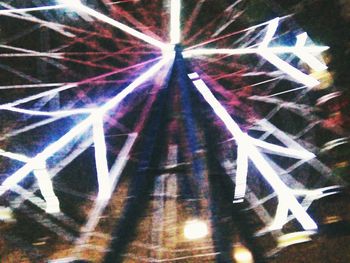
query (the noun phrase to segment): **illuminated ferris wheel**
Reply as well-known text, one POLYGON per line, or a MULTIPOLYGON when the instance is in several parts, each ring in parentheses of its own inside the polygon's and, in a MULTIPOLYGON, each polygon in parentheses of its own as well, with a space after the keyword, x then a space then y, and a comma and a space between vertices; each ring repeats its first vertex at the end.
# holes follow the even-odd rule
POLYGON ((318 232, 318 222, 308 211, 315 200, 338 193, 343 182, 332 175, 332 171, 317 158, 319 150, 314 138, 318 131, 326 130, 314 107, 327 83, 327 68, 321 55, 328 47, 314 44, 292 21, 290 16, 267 19, 263 22, 253 19, 249 13, 254 4, 249 1, 186 1, 174 0, 28 1, 12 0, 1 4, 0 16, 1 40, 0 50, 1 136, 0 219, 8 224, 3 231, 3 242, 17 248, 0 251, 4 258, 20 256, 29 262, 70 262, 77 259, 86 259, 95 262, 237 262, 251 262, 276 253, 299 235, 302 243, 318 232))

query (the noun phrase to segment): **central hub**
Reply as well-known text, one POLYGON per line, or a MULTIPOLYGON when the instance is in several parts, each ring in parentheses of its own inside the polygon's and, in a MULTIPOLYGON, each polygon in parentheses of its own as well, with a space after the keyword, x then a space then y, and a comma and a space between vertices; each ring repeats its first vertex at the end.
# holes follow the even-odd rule
POLYGON ((177 43, 174 47, 174 51, 176 52, 176 55, 181 54, 183 50, 183 49, 182 45, 178 44, 177 43))
POLYGON ((182 60, 183 60, 183 56, 182 55, 183 49, 182 45, 178 44, 177 43, 174 47, 175 55, 175 60, 179 61, 182 60))

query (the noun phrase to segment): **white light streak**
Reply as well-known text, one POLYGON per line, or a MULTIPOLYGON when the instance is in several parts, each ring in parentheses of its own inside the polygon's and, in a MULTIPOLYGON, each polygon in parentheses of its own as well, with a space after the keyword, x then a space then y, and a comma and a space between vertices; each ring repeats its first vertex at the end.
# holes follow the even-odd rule
POLYGON ((45 6, 29 8, 22 8, 12 9, 0 10, 0 15, 14 13, 18 13, 18 14, 22 13, 38 11, 44 11, 56 9, 60 9, 65 7, 65 5, 54 5, 52 6, 45 6))
POLYGON ((234 200, 235 198, 234 203, 243 202, 244 197, 246 192, 247 184, 248 163, 248 154, 246 153, 246 149, 239 144, 237 148, 237 158, 236 179, 235 185, 234 200))
POLYGON ((181 0, 171 0, 170 6, 171 4, 170 23, 170 43, 174 45, 179 43, 181 40, 181 21, 180 23, 181 16, 180 18, 181 10, 181 0))
POLYGON ((268 226, 268 228, 270 231, 282 229, 284 225, 285 224, 289 221, 287 219, 289 210, 288 203, 287 204, 286 200, 282 200, 278 198, 278 203, 276 213, 274 219, 274 220, 270 226, 268 226))
MULTIPOLYGON (((44 97, 48 96, 55 95, 60 92, 73 88, 77 87, 80 85, 108 77, 118 73, 123 72, 123 70, 118 70, 114 71, 103 74, 87 79, 74 83, 67 83, 64 85, 60 87, 46 91, 14 101, 13 102, 0 105, 0 108, 12 107, 32 101, 44 97)), ((175 56, 175 52, 173 51, 171 52, 166 52, 166 56, 163 56, 163 60, 168 61, 174 58, 175 56)), ((146 65, 150 63, 151 62, 156 61, 160 58, 156 58, 151 60, 137 64, 136 65, 137 67, 142 65, 146 65)), ((126 68, 128 69, 135 68, 135 64, 134 66, 128 67, 126 68)))
POLYGON ((26 163, 27 162, 31 159, 30 158, 24 155, 10 152, 5 151, 1 149, 0 150, 0 156, 6 157, 11 159, 14 160, 15 160, 26 163))
MULTIPOLYGON (((280 70, 294 78, 294 79, 308 87, 313 87, 319 84, 319 81, 295 68, 286 62, 279 58, 276 54, 289 53, 300 54, 300 48, 292 47, 260 47, 258 48, 248 48, 226 49, 198 49, 188 50, 183 52, 183 56, 186 58, 195 56, 208 55, 217 55, 221 54, 228 55, 238 55, 259 54, 276 67, 280 70)), ((303 48, 303 54, 307 54, 309 58, 312 57, 309 53, 319 53, 329 48, 327 47, 320 47, 317 46, 313 47, 307 47, 303 48)))
POLYGON ((133 147, 138 135, 137 133, 131 133, 133 134, 129 134, 128 138, 125 143, 122 149, 119 153, 117 158, 110 171, 110 176, 111 180, 112 188, 115 188, 119 181, 122 171, 124 168, 126 164, 130 154, 132 147, 133 147))
POLYGON ((206 85, 202 79, 193 80, 193 84, 208 103, 216 114, 224 123, 227 128, 235 139, 238 145, 244 148, 248 155, 250 160, 251 160, 262 175, 275 191, 278 196, 280 201, 287 205, 296 218, 301 224, 304 229, 309 230, 317 229, 317 225, 298 202, 290 189, 285 185, 276 172, 269 164, 251 141, 246 139, 245 135, 241 130, 236 122, 234 121, 226 110, 214 96, 206 85))
POLYGON ((304 150, 291 149, 291 148, 284 147, 274 144, 269 143, 261 140, 250 137, 249 138, 254 145, 270 151, 278 154, 284 156, 292 157, 293 158, 309 160, 316 157, 314 154, 304 149, 304 150))
POLYGON ((33 172, 38 182, 39 188, 43 197, 46 202, 46 212, 49 213, 58 213, 60 212, 60 208, 59 201, 57 197, 54 192, 53 186, 50 174, 48 172, 45 161, 41 163, 37 163, 39 164, 34 168, 33 172))
POLYGON ((279 19, 278 17, 274 19, 273 19, 269 22, 267 27, 267 31, 263 40, 260 45, 260 48, 267 48, 269 44, 273 38, 274 35, 277 30, 279 23, 279 19))
MULTIPOLYGON (((36 165, 35 164, 45 161, 74 139, 76 137, 84 133, 93 123, 95 118, 94 115, 91 115, 75 126, 68 132, 55 142, 46 147, 43 151, 38 154, 27 163, 19 169, 14 173, 5 179, 0 187, 0 196, 17 184, 20 181, 28 174, 31 172, 36 165)), ((163 59, 154 65, 147 71, 142 74, 134 81, 121 92, 105 104, 99 108, 100 113, 107 111, 112 108, 119 104, 125 97, 135 90, 138 86, 142 84, 146 81, 152 76, 159 71, 162 66, 169 62, 169 59, 163 59)))
MULTIPOLYGON (((63 29, 66 27, 61 24, 52 22, 45 21, 26 13, 27 14, 17 14, 14 12, 12 13, 3 14, 3 15, 16 18, 22 20, 30 21, 36 23, 41 24, 41 25, 51 29, 61 34, 71 38, 76 36, 74 34, 67 32, 63 29)), ((1 5, 11 10, 15 10, 17 9, 11 6, 3 2, 1 2, 1 5)))
MULTIPOLYGON (((110 177, 111 191, 114 190, 118 183, 123 170, 129 158, 130 153, 133 146, 135 142, 137 137, 137 133, 131 133, 128 137, 123 147, 119 153, 115 162, 110 170, 109 179, 110 177)), ((89 219, 88 220, 83 228, 84 234, 80 237, 76 243, 80 246, 87 243, 91 233, 97 225, 101 217, 100 217, 106 207, 108 203, 109 199, 98 199, 94 206, 89 215, 89 219)))
MULTIPOLYGON (((57 197, 54 192, 50 174, 48 172, 45 162, 38 162, 34 168, 33 172, 35 176, 38 181, 39 188, 43 197, 46 202, 46 213, 60 213, 59 201, 57 197)), ((0 149, 0 155, 5 157, 25 163, 29 163, 32 159, 24 155, 10 152, 7 152, 0 149)))
POLYGON ((293 193, 298 196, 305 196, 310 199, 316 200, 324 197, 327 196, 339 193, 341 188, 340 186, 328 186, 330 187, 326 187, 317 189, 307 190, 309 189, 293 189, 293 193))
POLYGON ((62 85, 64 86, 60 87, 43 92, 17 100, 13 102, 0 105, 0 108, 3 108, 14 107, 18 105, 26 103, 44 97, 56 94, 62 91, 70 89, 78 86, 78 84, 76 83, 69 83, 71 84, 62 85))
POLYGON ((102 199, 107 200, 110 198, 111 192, 111 186, 110 182, 108 165, 107 156, 107 149, 105 139, 103 124, 103 114, 94 114, 93 131, 93 137, 95 152, 95 158, 97 174, 98 182, 98 194, 97 198, 98 200, 102 199))
POLYGON ((183 51, 183 56, 187 57, 209 55, 217 55, 221 54, 226 55, 239 55, 258 54, 283 72, 287 74, 300 83, 301 83, 308 87, 313 87, 319 85, 319 81, 309 75, 306 74, 279 58, 276 54, 293 53, 315 70, 324 70, 328 68, 311 54, 316 53, 321 53, 329 48, 326 46, 305 46, 307 34, 302 34, 297 36, 297 41, 296 46, 288 47, 289 46, 275 47, 269 47, 268 45, 272 40, 278 26, 279 18, 271 20, 268 24, 267 31, 265 36, 258 48, 247 48, 225 49, 191 49, 183 51))
POLYGON ((0 106, 0 110, 8 110, 14 112, 26 114, 36 116, 42 116, 61 117, 76 115, 83 114, 88 114, 92 113, 95 109, 94 108, 88 109, 77 109, 65 110, 49 112, 46 111, 30 110, 20 108, 4 106, 0 106))
POLYGON ((90 127, 91 123, 91 117, 89 117, 74 127, 68 132, 63 136, 55 142, 46 147, 42 152, 38 154, 23 166, 14 173, 5 179, 0 187, 0 196, 4 194, 8 190, 15 185, 31 172, 32 172, 35 167, 46 160, 66 145, 72 140, 76 137, 84 132, 90 127))
POLYGON ((276 67, 285 73, 289 75, 300 83, 310 88, 314 87, 320 84, 320 82, 314 78, 300 71, 281 59, 277 56, 268 50, 268 48, 261 48, 259 52, 259 54, 276 67))
POLYGON ((42 88, 51 87, 62 86, 65 84, 63 83, 42 83, 38 84, 32 84, 16 85, 12 85, 0 86, 0 90, 11 89, 21 89, 38 88, 42 88))
POLYGON ((152 76, 158 72, 166 63, 171 63, 171 61, 175 58, 175 54, 173 51, 172 56, 167 56, 162 59, 156 64, 143 74, 141 75, 133 82, 116 96, 110 100, 102 106, 100 108, 101 111, 107 111, 111 109, 120 103, 121 99, 122 100, 136 88, 145 82, 152 76))
MULTIPOLYGON (((223 55, 242 55, 257 54, 261 52, 261 48, 237 48, 233 49, 225 48, 217 48, 219 49, 211 48, 199 48, 197 49, 183 50, 183 56, 187 58, 197 56, 223 55)), ((295 53, 301 50, 299 48, 291 46, 282 46, 280 47, 267 47, 266 49, 270 52, 274 54, 278 54, 295 53)), ((302 48, 305 53, 321 53, 329 48, 326 46, 307 46, 302 48)))
POLYGON ((321 63, 318 59, 308 53, 304 48, 306 41, 308 36, 307 33, 303 33, 298 35, 297 34, 296 50, 294 53, 303 61, 309 65, 310 67, 316 71, 323 71, 327 69, 328 68, 325 64, 321 63))
POLYGON ((303 73, 286 62, 279 58, 279 57, 269 50, 268 46, 272 39, 277 29, 279 21, 279 17, 275 19, 271 20, 267 28, 267 32, 264 39, 260 45, 258 54, 259 54, 272 64, 282 71, 289 75, 299 82, 311 88, 320 84, 320 82, 312 77, 303 73))

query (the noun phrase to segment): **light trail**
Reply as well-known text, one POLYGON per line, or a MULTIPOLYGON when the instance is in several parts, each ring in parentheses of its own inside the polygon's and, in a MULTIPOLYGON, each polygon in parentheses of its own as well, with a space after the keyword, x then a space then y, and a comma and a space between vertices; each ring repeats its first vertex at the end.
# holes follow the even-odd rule
POLYGON ((105 138, 103 123, 103 114, 94 115, 93 125, 93 138, 95 153, 95 159, 97 175, 98 183, 98 191, 97 200, 109 200, 111 193, 111 184, 109 176, 109 171, 107 157, 107 149, 106 145, 105 138))
POLYGON ((0 10, 0 15, 14 13, 19 13, 17 14, 23 13, 39 11, 46 11, 51 10, 64 8, 66 6, 62 4, 62 5, 45 6, 29 8, 22 8, 12 9, 0 10))
MULTIPOLYGON (((191 57, 198 56, 221 55, 219 54, 228 55, 242 55, 257 54, 261 52, 261 48, 238 48, 234 49, 206 48, 200 49, 192 49, 183 51, 183 56, 188 58, 191 57)), ((293 47, 286 46, 282 47, 267 47, 267 51, 275 54, 296 53, 300 51, 301 47, 293 47)), ((330 48, 326 46, 306 46, 301 49, 307 53, 320 53, 330 48)))
POLYGON ((49 158, 61 149, 76 137, 84 133, 87 129, 91 127, 95 120, 95 116, 102 114, 116 106, 128 95, 134 91, 138 86, 142 84, 159 71, 164 65, 170 61, 169 57, 161 60, 137 78, 128 86, 121 92, 109 101, 100 107, 98 111, 92 114, 84 120, 75 126, 68 132, 56 141, 48 146, 41 152, 31 159, 31 161, 27 163, 11 175, 4 180, 0 187, 0 196, 10 189, 19 182, 31 172, 38 162, 41 163, 49 158))
POLYGON ((106 78, 116 74, 124 72, 128 70, 134 69, 139 67, 144 66, 152 62, 159 60, 161 58, 157 58, 153 59, 143 62, 127 67, 121 69, 117 69, 97 76, 85 79, 75 83, 68 83, 64 85, 61 87, 53 89, 20 99, 9 103, 7 103, 0 105, 0 108, 3 108, 14 107, 18 105, 26 103, 40 98, 56 94, 62 91, 63 91, 85 84, 98 81, 100 79, 106 78))
MULTIPOLYGON (((128 135, 128 137, 124 145, 118 155, 116 159, 109 172, 110 187, 110 191, 113 191, 119 182, 119 180, 128 160, 129 160, 130 153, 134 145, 138 135, 137 133, 133 133, 128 135)), ((96 227, 101 217, 100 217, 104 210, 108 204, 111 195, 106 199, 97 198, 93 208, 89 214, 88 220, 84 226, 82 230, 83 234, 76 242, 79 251, 80 247, 81 246, 87 243, 89 239, 91 234, 96 227)))
POLYGON ((272 187, 277 194, 281 202, 288 207, 305 230, 313 230, 317 229, 317 226, 313 219, 309 216, 294 196, 292 190, 286 186, 275 171, 265 159, 261 153, 257 149, 246 134, 242 132, 237 123, 234 121, 226 110, 215 97, 205 83, 199 77, 197 73, 193 73, 188 75, 199 92, 211 107, 215 113, 223 122, 228 130, 235 139, 239 147, 243 147, 247 153, 249 157, 261 174, 272 187))
POLYGON ((181 7, 181 0, 171 0, 170 6, 171 10, 170 15, 170 43, 174 45, 180 43, 181 39, 181 25, 180 21, 181 7))
MULTIPOLYGON (((323 71, 327 69, 328 67, 317 59, 314 56, 310 55, 311 51, 306 50, 305 44, 308 37, 307 33, 303 33, 298 35, 297 36, 297 41, 295 47, 296 49, 294 53, 303 61, 309 65, 310 67, 316 71, 323 71)), ((327 47, 323 47, 326 49, 322 51, 324 51, 329 48, 327 47)))
POLYGON ((307 160, 317 157, 312 153, 306 150, 301 150, 288 148, 273 144, 257 139, 250 137, 249 136, 251 143, 252 143, 256 146, 257 146, 275 153, 284 156, 286 156, 299 159, 303 159, 307 160))
POLYGON ((37 116, 60 117, 59 118, 68 116, 84 114, 91 114, 97 108, 83 109, 76 109, 64 110, 48 112, 47 111, 31 110, 13 107, 10 107, 0 106, 0 110, 6 110, 14 112, 37 116))
MULTIPOLYGON (((54 192, 51 177, 47 170, 45 162, 41 163, 37 163, 36 167, 34 167, 33 172, 36 179, 37 179, 40 191, 46 203, 46 213, 56 213, 60 212, 59 203, 58 199, 54 192)), ((5 151, 0 148, 0 155, 5 157, 25 163, 29 163, 32 159, 24 155, 5 151)))
POLYGON ((258 54, 259 54, 268 61, 279 69, 285 73, 289 75, 299 82, 311 88, 316 86, 320 84, 320 82, 311 76, 307 75, 302 72, 281 59, 276 55, 272 52, 270 50, 268 46, 276 32, 279 22, 279 18, 271 20, 267 27, 267 31, 264 39, 259 46, 259 50, 258 54))
POLYGON ((236 203, 243 202, 246 194, 247 183, 248 167, 248 163, 249 157, 247 153, 245 148, 241 145, 238 144, 237 151, 236 179, 235 182, 234 203, 236 203))
POLYGON ((62 86, 65 84, 63 83, 42 83, 38 84, 30 84, 16 85, 12 85, 0 86, 0 90, 11 89, 23 89, 38 88, 42 88, 53 87, 62 86))
POLYGON ((326 46, 305 46, 306 39, 307 35, 303 34, 298 36, 296 45, 291 47, 286 46, 284 47, 268 47, 278 27, 279 17, 270 21, 267 27, 267 31, 263 40, 257 47, 229 49, 188 49, 183 52, 183 57, 203 56, 224 54, 225 55, 241 55, 256 54, 261 56, 280 70, 290 76, 297 81, 308 87, 313 87, 318 85, 321 83, 314 78, 302 72, 288 63, 279 58, 276 54, 282 54, 291 53, 297 56, 311 67, 318 70, 325 70, 327 67, 310 54, 314 53, 318 54, 330 48, 326 46))

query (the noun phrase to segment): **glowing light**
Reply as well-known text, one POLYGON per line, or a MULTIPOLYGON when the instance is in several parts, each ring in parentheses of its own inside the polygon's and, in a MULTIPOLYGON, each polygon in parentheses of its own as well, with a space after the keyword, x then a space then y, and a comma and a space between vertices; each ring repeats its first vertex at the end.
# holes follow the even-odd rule
POLYGON ((273 222, 268 228, 270 231, 275 230, 279 230, 283 228, 284 224, 288 223, 287 222, 288 213, 289 209, 286 200, 283 200, 279 199, 278 202, 277 208, 274 220, 273 222))
POLYGON ((233 252, 233 255, 235 262, 240 263, 253 263, 254 261, 253 256, 250 250, 241 244, 237 244, 239 245, 235 245, 233 252))
POLYGON ((279 21, 279 17, 275 19, 271 20, 267 28, 267 31, 264 39, 259 47, 259 54, 272 64, 282 71, 286 73, 301 83, 308 87, 312 87, 316 86, 320 84, 320 82, 310 76, 305 74, 281 59, 279 57, 269 50, 268 45, 271 41, 277 29, 279 21))
POLYGON ((96 171, 97 169, 98 186, 99 186, 97 199, 104 199, 108 200, 111 194, 111 187, 110 183, 107 156, 107 149, 106 145, 103 124, 103 114, 93 114, 97 116, 95 116, 93 126, 93 138, 95 151, 96 171))
POLYGON ((33 170, 33 172, 38 182, 39 188, 43 197, 46 202, 46 212, 49 213, 58 213, 60 212, 60 208, 59 201, 56 195, 55 195, 52 182, 51 177, 47 170, 46 165, 44 162, 42 164, 38 163, 37 167, 33 170))
POLYGON ((208 227, 206 223, 202 221, 197 219, 193 219, 186 222, 184 228, 184 237, 189 240, 193 240, 200 239, 206 237, 209 233, 208 227))
POLYGON ((300 232, 296 232, 283 235, 278 238, 278 247, 282 248, 285 247, 296 244, 307 242, 312 240, 310 237, 316 233, 313 231, 302 231, 300 232))
POLYGON ((135 87, 136 88, 145 82, 152 76, 162 68, 165 64, 169 62, 170 63, 175 57, 175 53, 171 53, 173 54, 173 56, 169 56, 162 59, 156 64, 143 74, 141 75, 133 82, 121 92, 116 96, 104 104, 100 109, 102 111, 107 111, 111 109, 117 105, 129 94, 134 91, 135 87))
POLYGON ((304 49, 305 44, 308 36, 307 33, 305 33, 297 35, 296 51, 294 52, 300 59, 306 63, 313 69, 316 71, 323 71, 327 69, 328 67, 313 56, 306 52, 304 49))
MULTIPOLYGON (((95 119, 95 115, 91 115, 75 126, 68 132, 59 139, 45 148, 44 150, 19 169, 14 173, 5 179, 0 187, 0 196, 17 184, 20 181, 28 174, 32 171, 36 163, 41 162, 49 158, 61 149, 76 137, 84 133, 93 123, 95 119)), ((138 86, 142 84, 146 81, 158 71, 163 65, 169 61, 169 59, 163 59, 154 65, 147 71, 142 74, 134 81, 121 92, 109 101, 99 108, 100 113, 107 111, 112 108, 119 104, 124 98, 135 90, 138 86)))
POLYGON ((218 54, 235 55, 258 54, 272 64, 277 68, 292 77, 292 78, 308 87, 313 87, 318 85, 321 83, 311 76, 304 73, 289 64, 278 57, 276 54, 289 53, 293 53, 315 70, 324 70, 328 68, 310 53, 319 53, 329 48, 325 46, 315 46, 305 47, 305 43, 307 34, 301 34, 297 36, 297 42, 295 47, 268 47, 269 43, 271 42, 279 24, 279 17, 270 21, 267 27, 267 31, 263 40, 260 44, 258 48, 248 48, 226 49, 188 49, 183 52, 183 57, 189 57, 201 55, 214 55, 218 54))
POLYGON ((18 105, 22 104, 38 99, 42 98, 42 97, 54 95, 62 91, 64 91, 78 86, 76 85, 78 84, 74 83, 72 84, 67 84, 63 86, 43 92, 33 95, 30 96, 25 98, 19 99, 13 102, 0 105, 1 109, 5 109, 10 107, 14 107, 18 105))
POLYGON ((320 82, 312 77, 303 73, 278 57, 266 48, 263 49, 260 49, 260 50, 259 54, 276 67, 289 75, 299 82, 306 86, 311 88, 316 86, 320 84, 320 82))
MULTIPOLYGON (((119 153, 118 156, 110 170, 109 176, 111 184, 110 190, 111 192, 114 190, 118 183, 123 170, 129 158, 130 152, 135 142, 137 137, 137 133, 131 133, 128 137, 123 147, 119 153)), ((79 245, 85 244, 88 240, 92 231, 94 230, 98 223, 104 210, 108 204, 109 199, 100 198, 96 200, 93 208, 89 214, 89 218, 85 225, 83 229, 84 234, 75 242, 79 245)))
POLYGON ((0 10, 0 15, 6 14, 17 13, 17 14, 20 13, 32 12, 39 11, 45 11, 49 10, 58 9, 65 7, 65 5, 55 5, 51 6, 45 6, 29 8, 22 8, 12 9, 0 10))
POLYGON ((10 222, 14 222, 15 221, 12 210, 10 209, 12 208, 0 206, 0 221, 10 222))
MULTIPOLYGON (((248 48, 226 49, 201 49, 187 50, 183 52, 183 57, 189 57, 201 55, 214 55, 218 54, 235 55, 255 54, 259 54, 272 64, 285 73, 289 75, 299 82, 303 84, 308 87, 313 87, 319 84, 319 81, 295 68, 286 62, 279 58, 276 54, 281 53, 294 53, 299 51, 294 47, 267 47, 261 46, 258 48, 248 48)), ((311 51, 321 50, 325 50, 325 47, 312 47, 307 49, 311 51)))
POLYGON ((237 165, 236 174, 235 191, 234 195, 235 203, 242 202, 246 192, 247 183, 248 163, 248 156, 245 149, 240 145, 238 145, 237 154, 237 165))
POLYGON ((331 186, 317 189, 307 190, 309 189, 293 189, 293 193, 298 196, 305 196, 310 199, 316 200, 317 199, 323 198, 323 197, 339 193, 341 188, 340 186, 334 185, 335 186, 331 186))
POLYGON ((322 148, 321 147, 321 152, 324 152, 329 151, 337 147, 342 145, 347 144, 350 142, 350 138, 348 137, 342 137, 328 142, 324 144, 322 148))
MULTIPOLYGON (((50 174, 48 172, 45 162, 36 162, 35 164, 36 166, 33 171, 34 175, 38 181, 39 188, 41 193, 43 197, 46 202, 46 213, 60 213, 59 201, 53 190, 53 186, 50 174)), ((26 163, 30 162, 31 158, 28 157, 21 154, 13 153, 4 151, 0 149, 0 155, 8 158, 26 163)))
POLYGON ((259 47, 262 48, 267 48, 272 39, 276 32, 279 24, 279 19, 278 17, 274 19, 273 19, 269 22, 267 27, 267 31, 264 38, 259 47))
POLYGON ((305 150, 300 150, 288 148, 266 142, 264 141, 249 137, 253 144, 257 146, 270 151, 278 154, 281 155, 295 158, 308 160, 317 157, 312 153, 304 149, 305 150))
POLYGON ((128 138, 125 143, 123 147, 119 153, 117 158, 115 162, 111 168, 110 173, 112 188, 115 188, 119 181, 122 171, 124 168, 126 164, 129 157, 130 152, 135 142, 138 135, 137 133, 131 133, 133 134, 129 134, 128 138))
POLYGON ((49 112, 44 111, 32 110, 24 109, 15 107, 7 106, 6 105, 2 106, 0 104, 0 109, 4 110, 8 110, 14 112, 26 114, 36 116, 43 116, 60 117, 76 115, 83 114, 87 114, 91 113, 96 109, 79 109, 65 110, 49 112))
MULTIPOLYGON (((212 48, 199 48, 197 49, 189 49, 183 51, 183 56, 187 58, 195 56, 203 56, 216 55, 220 54, 225 55, 242 55, 257 54, 261 52, 261 48, 237 48, 233 49, 219 48, 218 49, 212 48)), ((274 54, 294 53, 298 52, 299 48, 287 46, 283 46, 279 47, 266 47, 265 49, 274 54)), ((324 51, 329 48, 325 46, 307 46, 302 48, 305 53, 319 53, 324 51)))
POLYGON ((30 159, 30 158, 24 155, 10 152, 5 151, 1 149, 0 150, 0 155, 14 160, 20 161, 25 163, 29 161, 30 159))
POLYGON ((262 154, 258 151, 256 147, 246 136, 241 130, 236 122, 231 117, 224 107, 220 103, 211 92, 202 79, 197 79, 192 81, 194 85, 216 114, 223 122, 234 138, 239 146, 243 147, 254 164, 263 176, 276 192, 281 202, 287 205, 296 218, 306 230, 312 230, 317 229, 317 225, 298 202, 290 189, 285 185, 276 172, 265 159, 262 154))
POLYGON ((180 18, 181 4, 181 0, 171 0, 171 4, 170 25, 170 43, 173 44, 178 44, 180 41, 181 34, 180 31, 181 31, 180 27, 180 18))

